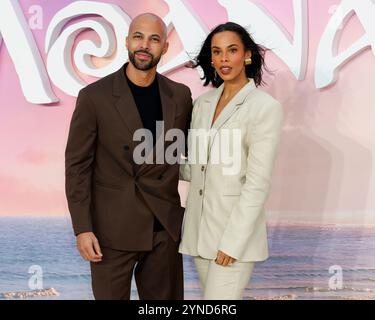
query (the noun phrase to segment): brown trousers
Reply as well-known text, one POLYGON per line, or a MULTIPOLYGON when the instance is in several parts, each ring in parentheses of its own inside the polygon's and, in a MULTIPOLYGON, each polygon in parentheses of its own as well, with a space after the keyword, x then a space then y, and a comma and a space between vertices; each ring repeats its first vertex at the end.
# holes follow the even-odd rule
POLYGON ((183 300, 183 269, 182 256, 178 251, 179 243, 174 241, 165 230, 153 233, 153 249, 150 251, 142 251, 134 252, 114 250, 109 248, 102 248, 103 260, 98 263, 91 263, 91 272, 93 293, 96 300, 129 300, 131 291, 131 282, 133 271, 140 300, 183 300))

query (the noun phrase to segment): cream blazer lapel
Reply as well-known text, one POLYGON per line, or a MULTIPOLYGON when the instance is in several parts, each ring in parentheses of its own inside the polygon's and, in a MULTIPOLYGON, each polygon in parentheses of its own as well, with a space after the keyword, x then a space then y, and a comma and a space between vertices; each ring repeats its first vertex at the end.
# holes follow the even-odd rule
POLYGON ((224 84, 221 85, 217 90, 213 90, 213 94, 205 99, 205 103, 207 103, 206 125, 206 129, 213 129, 212 137, 209 142, 209 148, 208 153, 209 153, 214 142, 218 132, 223 126, 243 104, 246 98, 252 90, 256 89, 255 83, 253 79, 249 78, 249 82, 233 97, 223 109, 213 124, 212 123, 217 105, 222 94, 224 89, 224 84))

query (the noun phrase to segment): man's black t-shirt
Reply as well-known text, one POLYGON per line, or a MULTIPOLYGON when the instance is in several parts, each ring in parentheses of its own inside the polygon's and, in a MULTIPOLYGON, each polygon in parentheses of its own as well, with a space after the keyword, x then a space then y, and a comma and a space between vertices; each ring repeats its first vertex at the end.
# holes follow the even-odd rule
MULTIPOLYGON (((153 140, 153 146, 156 142, 156 121, 163 121, 163 116, 161 102, 158 84, 156 76, 154 80, 151 85, 146 87, 142 87, 138 86, 131 81, 127 76, 125 71, 126 80, 131 91, 144 127, 144 128, 149 130, 152 134, 153 140)), ((154 231, 160 231, 165 229, 154 215, 154 231)))

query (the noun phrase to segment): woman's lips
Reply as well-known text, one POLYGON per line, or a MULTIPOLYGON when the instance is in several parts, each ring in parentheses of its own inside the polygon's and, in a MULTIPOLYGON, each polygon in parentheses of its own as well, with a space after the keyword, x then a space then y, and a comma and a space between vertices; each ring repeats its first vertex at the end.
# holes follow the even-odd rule
POLYGON ((223 75, 227 75, 230 74, 230 73, 232 69, 231 67, 225 66, 226 67, 222 67, 221 66, 220 71, 223 75))

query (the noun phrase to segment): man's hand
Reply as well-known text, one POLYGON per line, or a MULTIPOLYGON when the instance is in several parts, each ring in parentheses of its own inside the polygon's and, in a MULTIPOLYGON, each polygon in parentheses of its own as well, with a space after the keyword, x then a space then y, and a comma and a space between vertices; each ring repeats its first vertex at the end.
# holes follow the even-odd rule
POLYGON ((223 252, 219 250, 217 254, 217 256, 216 261, 215 259, 216 264, 224 266, 229 266, 237 260, 229 256, 223 252))
POLYGON ((85 232, 77 235, 76 239, 77 241, 77 247, 80 253, 80 254, 85 260, 93 262, 98 262, 102 261, 102 259, 103 255, 102 255, 98 240, 92 232, 85 232))

